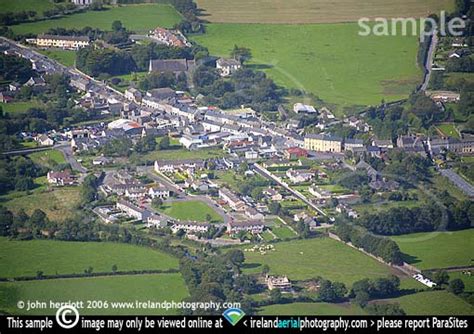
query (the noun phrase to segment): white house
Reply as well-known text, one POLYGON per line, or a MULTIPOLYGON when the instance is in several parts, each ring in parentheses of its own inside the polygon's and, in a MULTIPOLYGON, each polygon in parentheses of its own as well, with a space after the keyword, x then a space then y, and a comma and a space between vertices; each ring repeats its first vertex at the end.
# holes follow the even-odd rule
POLYGON ((242 66, 240 62, 234 59, 230 59, 220 58, 216 61, 216 67, 219 71, 221 76, 224 77, 228 76, 236 72, 242 66))

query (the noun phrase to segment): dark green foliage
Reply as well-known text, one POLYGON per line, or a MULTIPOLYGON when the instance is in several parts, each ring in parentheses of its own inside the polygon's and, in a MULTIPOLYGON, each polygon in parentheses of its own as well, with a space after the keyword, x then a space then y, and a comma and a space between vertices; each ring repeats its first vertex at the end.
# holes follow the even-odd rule
POLYGON ((405 311, 397 304, 372 304, 368 306, 367 305, 366 309, 369 313, 369 314, 373 315, 396 316, 402 316, 406 315, 405 311))
POLYGON ((0 78, 4 80, 16 81, 22 84, 26 82, 30 77, 38 75, 32 68, 31 63, 27 60, 16 56, 4 55, 3 52, 0 56, 0 78))
POLYGON ((458 295, 464 292, 465 287, 464 283, 461 279, 457 278, 458 279, 454 279, 449 282, 448 291, 454 294, 458 295))
POLYGON ((338 302, 342 300, 347 293, 347 289, 343 283, 337 282, 332 282, 328 280, 323 280, 320 284, 319 294, 318 295, 320 300, 326 302, 338 302))
POLYGON ((76 64, 77 68, 92 76, 97 76, 101 74, 117 75, 126 74, 136 69, 135 63, 130 54, 124 51, 119 51, 108 49, 97 49, 90 47, 86 48, 83 48, 78 51, 76 57, 76 64))

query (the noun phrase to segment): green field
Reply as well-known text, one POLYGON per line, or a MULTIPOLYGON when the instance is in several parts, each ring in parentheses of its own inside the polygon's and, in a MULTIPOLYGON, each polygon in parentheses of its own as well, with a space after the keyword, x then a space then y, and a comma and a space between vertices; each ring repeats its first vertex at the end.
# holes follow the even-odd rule
POLYGON ((310 315, 314 316, 319 315, 364 315, 365 313, 363 310, 356 306, 351 304, 338 304, 324 303, 302 303, 280 304, 273 305, 262 307, 257 313, 261 315, 303 315, 310 315))
POLYGON ((112 21, 119 20, 128 29, 137 32, 146 32, 158 26, 165 27, 172 27, 182 19, 179 14, 174 8, 169 5, 163 4, 140 4, 138 5, 131 5, 115 7, 110 8, 104 11, 88 11, 84 13, 75 14, 63 17, 59 19, 48 20, 11 26, 12 30, 17 34, 23 34, 32 33, 34 34, 43 33, 52 28, 60 27, 70 29, 74 28, 81 29, 87 26, 104 30, 111 30, 112 21))
POLYGON ((321 276, 326 279, 342 282, 349 285, 358 280, 366 278, 386 277, 390 272, 390 268, 367 256, 341 243, 328 238, 318 238, 314 239, 299 240, 288 242, 274 243, 275 251, 268 251, 265 255, 255 252, 244 252, 246 260, 246 272, 260 272, 263 264, 267 264, 270 268, 270 273, 278 275, 287 275, 290 279, 297 280, 307 279, 321 276))
POLYGON ((454 1, 450 0, 419 0, 415 1, 407 0, 392 1, 388 0, 366 0, 362 1, 352 0, 294 0, 290 1, 284 0, 241 0, 237 2, 232 0, 197 0, 198 7, 204 10, 204 19, 213 22, 244 23, 319 23, 354 22, 363 17, 375 18, 380 17, 425 17, 432 13, 436 13, 443 9, 452 9, 454 1))
POLYGON ((64 65, 69 67, 73 67, 75 63, 76 52, 71 50, 50 49, 48 50, 37 50, 41 53, 52 59, 53 59, 64 65))
POLYGON ((113 265, 117 265, 119 271, 142 270, 146 269, 161 270, 178 268, 178 260, 170 255, 154 249, 124 244, 93 242, 71 242, 47 240, 15 241, 0 237, 0 277, 36 276, 37 271, 42 271, 46 275, 79 273, 83 273, 85 269, 91 266, 95 272, 110 272, 113 265))
POLYGON ((456 129, 454 124, 450 123, 446 123, 444 124, 440 124, 435 127, 439 128, 437 129, 442 132, 444 136, 448 136, 454 138, 460 139, 459 133, 456 129))
POLYGON ((18 212, 20 209, 24 209, 27 214, 32 214, 35 209, 40 209, 46 213, 49 219, 57 221, 63 221, 72 217, 74 213, 74 210, 79 202, 80 196, 80 191, 79 187, 68 187, 58 188, 50 190, 46 190, 46 186, 43 185, 29 192, 12 192, 0 197, 0 201, 1 205, 14 212, 18 212))
POLYGON ((474 229, 452 232, 441 232, 421 233, 392 237, 398 244, 402 252, 408 255, 405 261, 414 265, 420 269, 429 269, 450 267, 457 266, 467 266, 472 265, 474 250, 474 229))
POLYGON ((358 35, 359 25, 349 23, 343 24, 296 25, 251 24, 209 24, 204 35, 194 36, 194 40, 207 47, 212 54, 228 57, 234 45, 244 46, 251 49, 253 57, 250 64, 265 71, 279 84, 312 92, 325 101, 342 106, 365 105, 377 104, 383 99, 389 101, 406 97, 421 80, 421 71, 416 64, 418 41, 414 36, 398 36, 382 37, 374 36, 362 37, 358 35))
POLYGON ((40 102, 33 100, 29 100, 31 101, 23 101, 7 103, 0 103, 0 105, 2 108, 4 112, 13 113, 26 112, 28 109, 43 106, 40 102))
POLYGON ((152 160, 150 161, 159 160, 169 160, 192 159, 207 159, 223 157, 227 155, 225 151, 220 148, 205 149, 195 150, 192 151, 182 148, 178 149, 159 150, 148 153, 139 157, 145 160, 152 160))
POLYGON ((85 306, 79 309, 80 315, 156 315, 177 314, 177 309, 164 310, 166 309, 126 308, 112 307, 111 302, 130 302, 135 303, 135 301, 145 302, 149 300, 154 302, 171 301, 178 302, 188 296, 187 288, 180 274, 156 274, 152 275, 141 275, 106 277, 71 279, 60 279, 37 281, 29 281, 10 283, 0 283, 0 309, 9 313, 27 315, 39 314, 44 315, 55 314, 57 309, 37 309, 30 311, 17 309, 17 301, 28 301, 26 300, 45 302, 49 305, 50 301, 56 302, 83 301, 85 306), (108 301, 108 308, 88 308, 87 300, 96 301, 108 301))
POLYGON ((54 8, 52 1, 48 0, 0 0, 0 13, 5 12, 20 12, 26 10, 31 10, 36 11, 38 16, 42 16, 42 12, 46 10, 54 8))
POLYGON ((48 150, 44 151, 41 151, 33 153, 32 153, 28 155, 31 160, 37 164, 47 167, 53 167, 56 165, 61 164, 65 164, 66 162, 65 158, 62 152, 57 150, 48 150))
POLYGON ((212 222, 222 222, 222 217, 213 209, 207 204, 203 202, 199 201, 176 201, 172 202, 165 202, 159 210, 165 214, 179 220, 186 221, 191 221, 206 222, 206 217, 209 213, 212 219, 212 222))
POLYGON ((398 303, 408 315, 473 315, 474 313, 474 307, 459 297, 444 290, 440 291, 428 291, 407 295, 397 298, 385 300, 386 302, 393 303, 398 303))
POLYGON ((449 272, 449 274, 450 280, 457 279, 457 278, 461 279, 464 283, 465 287, 465 292, 467 292, 474 293, 474 277, 471 273, 471 276, 466 275, 468 274, 464 274, 461 272, 449 272))

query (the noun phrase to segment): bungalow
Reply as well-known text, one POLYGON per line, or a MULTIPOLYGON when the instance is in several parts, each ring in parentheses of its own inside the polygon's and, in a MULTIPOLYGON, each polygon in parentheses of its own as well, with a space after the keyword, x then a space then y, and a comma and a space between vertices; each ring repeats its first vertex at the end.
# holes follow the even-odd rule
POLYGON ((47 136, 48 135, 43 134, 41 135, 36 136, 35 141, 41 146, 50 146, 54 145, 54 140, 47 136))
POLYGON ((138 220, 146 221, 151 214, 148 210, 142 209, 138 207, 132 203, 122 199, 118 201, 116 205, 117 209, 138 220))
POLYGON ((51 171, 47 173, 47 179, 48 183, 49 183, 56 186, 61 186, 74 185, 76 182, 75 178, 72 175, 68 170, 64 170, 66 171, 57 172, 51 171))
POLYGON ((227 233, 230 234, 235 234, 240 232, 241 231, 249 232, 253 234, 257 234, 262 233, 265 227, 265 225, 261 222, 263 221, 253 220, 250 220, 246 221, 232 221, 228 222, 227 227, 227 233))
POLYGON ((293 184, 302 183, 310 181, 313 178, 314 174, 312 173, 302 171, 298 170, 289 169, 288 171, 287 169, 286 175, 293 184))
POLYGON ((269 187, 269 188, 263 190, 263 194, 268 197, 272 200, 275 201, 279 201, 283 200, 283 195, 279 192, 274 189, 269 187))
POLYGON ((227 188, 223 188, 219 189, 219 197, 229 205, 233 210, 237 211, 241 211, 245 210, 246 205, 245 204, 240 198, 227 188))
POLYGON ((245 210, 245 215, 251 219, 256 220, 262 220, 264 219, 264 215, 260 213, 254 208, 253 207, 247 206, 245 210))

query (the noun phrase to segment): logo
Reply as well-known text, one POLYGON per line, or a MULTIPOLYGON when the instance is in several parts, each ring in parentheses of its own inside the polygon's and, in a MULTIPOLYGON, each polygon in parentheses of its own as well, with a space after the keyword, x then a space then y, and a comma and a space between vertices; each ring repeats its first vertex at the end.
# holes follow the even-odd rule
POLYGON ((71 305, 65 305, 61 307, 60 307, 56 313, 56 320, 59 326, 60 326, 65 329, 70 329, 72 328, 78 323, 79 319, 79 313, 77 309, 71 305), (73 320, 65 318, 70 315, 71 316, 73 315, 75 319, 73 320))
POLYGON ((233 326, 235 326, 245 315, 245 314, 241 309, 235 308, 229 308, 231 309, 227 309, 223 314, 224 318, 233 326))

